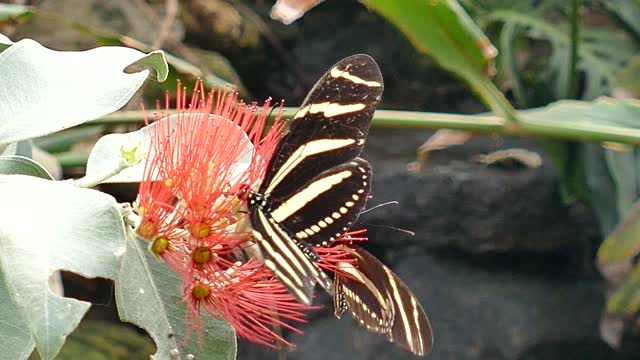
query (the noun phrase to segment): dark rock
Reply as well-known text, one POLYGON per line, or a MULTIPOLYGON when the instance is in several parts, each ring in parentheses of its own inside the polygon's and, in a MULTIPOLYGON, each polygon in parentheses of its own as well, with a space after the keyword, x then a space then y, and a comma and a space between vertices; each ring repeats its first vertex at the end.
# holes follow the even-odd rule
POLYGON ((382 134, 373 130, 368 143, 367 153, 374 166, 373 197, 368 204, 369 208, 391 201, 398 201, 400 206, 383 206, 361 216, 360 222, 369 228, 370 242, 388 249, 397 249, 408 246, 415 246, 426 249, 441 248, 460 250, 468 253, 533 251, 537 252, 584 248, 599 234, 596 221, 590 210, 579 204, 566 205, 560 196, 558 178, 547 158, 539 168, 505 169, 474 163, 469 160, 473 155, 516 146, 536 150, 538 146, 531 140, 482 137, 462 146, 435 153, 422 171, 414 174, 401 169, 411 158, 406 148, 412 145, 414 149, 430 134, 416 132, 409 134, 406 130, 382 134), (387 226, 416 232, 415 238, 400 233, 379 227, 387 226), (385 153, 382 149, 389 149, 405 156, 385 153))
MULTIPOLYGON (((604 300, 604 291, 601 282, 582 276, 549 276, 506 270, 498 271, 486 269, 466 261, 437 254, 411 254, 404 252, 403 261, 394 268, 424 305, 433 326, 435 345, 430 358, 441 360, 517 359, 531 347, 540 344, 583 339, 590 339, 589 345, 601 346, 598 337, 598 323, 604 300)), ((288 359, 415 359, 412 355, 386 342, 384 337, 367 333, 346 316, 340 320, 330 317, 316 320, 305 329, 305 335, 291 337, 298 346, 297 350, 289 354, 288 359)), ((563 359, 577 358, 565 352, 563 359)), ((598 357, 578 357, 582 359, 601 359, 598 357)))

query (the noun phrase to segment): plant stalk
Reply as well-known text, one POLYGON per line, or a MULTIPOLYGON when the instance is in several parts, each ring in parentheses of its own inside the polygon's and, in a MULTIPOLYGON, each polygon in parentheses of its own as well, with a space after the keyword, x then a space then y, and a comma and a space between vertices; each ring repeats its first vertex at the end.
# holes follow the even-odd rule
POLYGON ((580 45, 580 31, 581 19, 580 14, 581 0, 572 0, 571 4, 570 23, 571 27, 570 36, 570 52, 569 57, 570 57, 568 73, 567 88, 566 98, 571 99, 577 98, 578 84, 578 73, 577 69, 579 45, 580 45))

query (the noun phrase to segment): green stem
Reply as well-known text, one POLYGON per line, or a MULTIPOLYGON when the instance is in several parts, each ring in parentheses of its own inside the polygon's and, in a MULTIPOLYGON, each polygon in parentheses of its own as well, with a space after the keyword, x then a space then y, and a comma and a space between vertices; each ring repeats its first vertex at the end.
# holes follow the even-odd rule
MULTIPOLYGON (((499 116, 488 113, 477 115, 468 115, 422 112, 387 110, 376 110, 372 123, 372 127, 417 128, 447 128, 482 133, 493 133, 505 135, 526 136, 536 136, 581 141, 607 141, 634 144, 640 144, 640 130, 610 126, 599 126, 592 124, 579 125, 574 122, 566 123, 557 120, 527 119, 528 115, 532 110, 517 112, 505 104, 506 100, 488 88, 481 89, 489 94, 488 98, 495 104, 499 104, 507 115, 499 116), (507 121, 504 116, 517 117, 518 121, 507 121)), ((135 124, 144 125, 144 112, 138 111, 121 111, 87 123, 88 124, 135 124)), ((288 119, 293 117, 298 108, 284 108, 283 117, 288 119)))
POLYGON ((580 42, 580 25, 581 19, 580 14, 581 0, 572 0, 571 6, 570 23, 571 27, 570 38, 570 57, 568 73, 567 91, 566 98, 574 99, 577 97, 578 77, 577 67, 579 46, 580 42))

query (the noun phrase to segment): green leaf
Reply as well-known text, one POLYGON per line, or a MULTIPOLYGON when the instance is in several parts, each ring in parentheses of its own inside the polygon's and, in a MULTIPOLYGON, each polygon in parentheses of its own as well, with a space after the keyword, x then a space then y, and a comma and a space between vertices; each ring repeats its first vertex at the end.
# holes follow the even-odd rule
POLYGON ((49 180, 53 180, 52 175, 43 167, 32 159, 23 156, 13 155, 7 155, 3 156, 0 156, 0 174, 7 175, 27 175, 49 180))
POLYGON ((504 73, 507 78, 510 85, 513 90, 513 94, 518 106, 524 108, 527 104, 526 98, 519 70, 517 66, 516 54, 515 52, 516 48, 514 44, 515 40, 522 31, 517 25, 509 23, 504 25, 500 37, 500 46, 501 50, 500 59, 504 73))
POLYGON ((623 282, 609 298, 606 307, 608 312, 613 313, 618 313, 635 314, 640 308, 640 265, 636 265, 634 270, 623 282))
POLYGON ((362 2, 372 9, 380 13, 401 30, 408 38, 419 52, 430 55, 436 59, 441 66, 450 71, 462 75, 466 78, 486 74, 493 58, 496 54, 495 49, 487 38, 458 3, 450 0, 438 1, 411 0, 399 1, 377 0, 362 0, 362 2))
POLYGON ((605 159, 604 150, 599 144, 589 143, 585 143, 580 147, 581 153, 580 161, 584 169, 585 180, 591 192, 591 204, 597 216, 603 236, 605 236, 611 232, 617 224, 619 219, 615 183, 611 176, 605 159))
MULTIPOLYGON (((631 39, 623 34, 614 32, 591 29, 584 29, 581 33, 580 45, 578 51, 579 59, 578 68, 586 73, 583 98, 589 100, 610 92, 616 74, 637 51, 637 47, 631 39)), ((569 47, 571 43, 570 32, 563 26, 549 22, 539 11, 522 12, 511 9, 501 9, 490 12, 482 18, 482 22, 488 25, 497 22, 508 24, 514 24, 527 29, 528 36, 533 39, 550 41, 552 48, 552 52, 546 68, 546 75, 555 86, 556 98, 564 97, 567 85, 566 83, 569 57, 569 47)))
POLYGON ((33 144, 31 140, 23 140, 25 141, 20 141, 10 144, 3 149, 5 150, 0 151, 0 155, 17 155, 32 158, 33 152, 33 144))
MULTIPOLYGON (((609 147, 605 148, 605 157, 611 176, 615 183, 618 213, 624 218, 633 205, 637 198, 637 188, 638 178, 636 172, 636 165, 637 161, 633 147, 616 144, 616 148, 609 147)), ((593 190, 598 192, 598 189, 593 190)))
POLYGON ((497 54, 496 49, 459 4, 454 0, 429 1, 419 0, 390 1, 385 0, 361 0, 365 5, 378 12, 402 31, 412 43, 418 52, 430 55, 444 68, 456 74, 469 83, 472 89, 477 92, 494 112, 508 121, 516 121, 512 108, 504 96, 492 83, 489 78, 493 72, 493 59, 497 54))
POLYGON ((592 102, 563 100, 553 103, 546 107, 524 111, 519 113, 520 124, 524 130, 539 135, 573 139, 637 143, 640 138, 640 123, 636 120, 640 118, 640 102, 632 100, 622 101, 610 98, 602 97, 592 102))
POLYGON ((637 20, 640 19, 640 0, 625 0, 613 1, 605 0, 600 2, 610 11, 614 13, 628 25, 635 32, 636 36, 640 37, 640 22, 637 20))
POLYGON ((0 86, 0 145, 36 137, 62 130, 115 111, 125 105, 149 75, 149 69, 129 74, 123 70, 149 63, 162 67, 156 68, 159 80, 166 77, 166 63, 161 52, 145 54, 133 49, 118 47, 102 47, 80 52, 70 51, 66 52, 49 50, 31 39, 26 39, 14 44, 0 54, 0 74, 4 74, 0 86))
MULTIPOLYGON (((133 234, 127 239, 127 249, 121 270, 115 283, 115 294, 121 320, 130 322, 145 329, 157 344, 157 351, 153 358, 160 360, 175 360, 170 355, 171 350, 180 349, 181 355, 194 354, 200 354, 197 338, 197 334, 191 334, 187 346, 183 348, 180 346, 188 330, 184 323, 185 319, 185 304, 180 304, 182 291, 180 278, 167 266, 155 258, 148 249, 148 245, 134 238, 133 234)), ((233 329, 223 321, 207 318, 203 332, 204 341, 201 355, 195 357, 215 360, 233 360, 236 356, 236 338, 233 329)))
POLYGON ((4 35, 0 33, 0 53, 13 44, 13 43, 9 38, 4 35))
POLYGON ((640 202, 636 202, 628 213, 624 220, 610 233, 600 247, 597 256, 597 260, 600 265, 613 265, 630 262, 640 251, 640 243, 639 239, 640 231, 640 202))
POLYGON ((569 204, 577 200, 586 203, 590 203, 591 199, 590 192, 586 183, 586 178, 584 172, 584 165, 580 156, 582 144, 574 142, 541 139, 539 142, 547 155, 551 158, 554 166, 560 177, 561 195, 565 203, 569 204))
POLYGON ((27 358, 35 345, 41 357, 46 360, 53 359, 60 350, 67 335, 71 333, 89 308, 89 303, 56 295, 48 289, 48 279, 55 270, 63 269, 74 272, 86 277, 101 277, 114 279, 119 268, 121 257, 125 249, 123 221, 116 202, 111 196, 94 190, 77 188, 67 183, 50 181, 24 175, 0 175, 0 197, 4 205, 0 210, 0 273, 3 278, 0 287, 0 346, 3 358, 20 360, 27 358))

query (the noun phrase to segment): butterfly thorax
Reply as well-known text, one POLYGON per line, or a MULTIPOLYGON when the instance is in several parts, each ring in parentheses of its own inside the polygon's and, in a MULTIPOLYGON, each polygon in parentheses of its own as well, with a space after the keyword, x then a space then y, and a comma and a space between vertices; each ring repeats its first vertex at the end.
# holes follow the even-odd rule
POLYGON ((264 211, 268 211, 271 207, 272 204, 270 199, 264 196, 262 193, 258 192, 250 192, 248 197, 249 205, 250 207, 254 207, 264 211))

